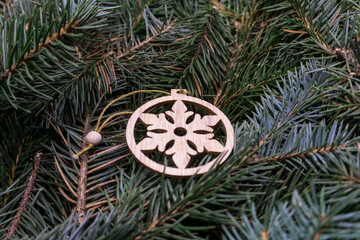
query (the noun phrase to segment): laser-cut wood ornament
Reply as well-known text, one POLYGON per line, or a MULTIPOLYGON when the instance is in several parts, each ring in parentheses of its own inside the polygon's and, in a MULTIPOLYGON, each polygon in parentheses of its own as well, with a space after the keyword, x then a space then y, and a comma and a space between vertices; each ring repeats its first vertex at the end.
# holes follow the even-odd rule
POLYGON ((150 169, 156 172, 175 177, 188 177, 197 174, 204 174, 216 163, 221 164, 228 158, 232 150, 234 142, 234 131, 230 122, 223 112, 211 104, 200 99, 182 94, 180 89, 171 89, 171 96, 161 97, 148 102, 143 105, 133 113, 128 122, 126 130, 126 139, 129 148, 137 160, 150 169), (160 152, 170 156, 176 167, 165 166, 150 159, 143 153, 155 151, 156 149, 160 152), (196 167, 187 167, 191 158, 204 152, 215 154, 219 154, 213 160, 203 165, 196 167), (147 128, 147 137, 136 143, 134 135, 135 128, 137 121, 141 121, 147 128), (226 137, 226 143, 224 145, 214 138, 214 129, 220 121, 225 131, 226 137), (171 111, 167 111, 158 115, 145 112, 159 105, 167 103, 173 103, 171 111), (210 114, 202 117, 200 115, 188 110, 186 104, 194 105, 207 111, 210 114), (174 141, 173 146, 168 149, 165 148, 170 141, 174 141), (186 123, 188 118, 193 116, 193 121, 186 123), (166 116, 172 119, 173 122, 167 121, 166 116))

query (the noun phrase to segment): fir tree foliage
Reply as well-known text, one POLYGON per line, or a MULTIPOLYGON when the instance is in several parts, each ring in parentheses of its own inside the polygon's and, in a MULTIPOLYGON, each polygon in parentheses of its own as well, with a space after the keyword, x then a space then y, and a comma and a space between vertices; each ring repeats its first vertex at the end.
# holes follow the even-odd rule
MULTIPOLYGON (((359 2, 351 0, 334 1, 311 0, 136 0, 18 0, 0 1, 0 20, 0 237, 6 239, 282 239, 359 239, 360 158, 359 129, 360 83, 359 2), (125 140, 125 129, 129 115, 122 115, 110 121, 102 131, 103 142, 76 160, 73 156, 86 146, 85 136, 95 126, 102 111, 109 102, 122 95, 137 90, 169 90, 173 88, 187 89, 191 95, 213 103, 228 116, 235 129, 235 145, 232 155, 223 165, 214 167, 204 175, 185 179, 172 178, 157 174, 141 166, 130 153, 125 140)), ((141 93, 124 99, 108 108, 103 119, 117 112, 129 112, 162 94, 141 93)))

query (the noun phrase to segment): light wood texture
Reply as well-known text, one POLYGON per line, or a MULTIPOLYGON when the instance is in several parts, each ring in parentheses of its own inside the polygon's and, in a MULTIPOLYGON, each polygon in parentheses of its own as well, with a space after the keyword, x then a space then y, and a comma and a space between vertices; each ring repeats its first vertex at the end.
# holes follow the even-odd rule
POLYGON ((135 158, 151 170, 170 176, 179 177, 188 177, 197 174, 202 174, 206 172, 216 163, 221 164, 228 158, 233 148, 234 140, 234 130, 228 118, 217 108, 211 104, 200 99, 181 94, 179 89, 173 89, 170 96, 163 97, 147 102, 135 111, 129 119, 126 130, 126 138, 128 146, 135 158), (192 157, 204 152, 218 154, 220 154, 210 162, 202 166, 187 168, 187 166, 192 157), (155 151, 156 149, 160 152, 164 152, 167 156, 171 156, 176 167, 165 166, 154 161, 148 158, 144 153, 155 151), (137 144, 134 137, 134 133, 136 124, 139 120, 147 126, 147 137, 137 144), (214 128, 219 121, 222 125, 226 135, 226 144, 224 146, 214 138, 214 128), (145 112, 157 106, 166 103, 173 103, 172 110, 157 115, 145 112), (201 117, 200 115, 188 110, 185 104, 195 105, 208 111, 210 115, 201 117), (167 143, 174 141, 174 145, 166 150, 167 143), (186 124, 187 119, 193 116, 193 120, 186 124), (171 118, 172 122, 167 120, 166 116, 171 118))

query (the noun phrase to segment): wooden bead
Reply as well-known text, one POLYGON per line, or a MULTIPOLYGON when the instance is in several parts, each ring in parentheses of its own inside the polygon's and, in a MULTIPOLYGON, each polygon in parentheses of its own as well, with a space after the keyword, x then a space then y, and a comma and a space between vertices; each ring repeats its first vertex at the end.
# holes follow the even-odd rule
POLYGON ((170 96, 162 97, 146 103, 136 110, 129 119, 126 130, 126 139, 129 148, 137 160, 153 171, 171 176, 182 177, 188 177, 197 174, 202 174, 206 172, 216 163, 221 164, 228 158, 232 150, 234 142, 234 130, 228 118, 217 108, 211 104, 200 99, 181 94, 179 89, 173 89, 170 96), (176 167, 165 166, 148 158, 144 153, 155 151, 156 149, 160 152, 164 152, 166 156, 171 156, 176 167), (218 155, 212 161, 197 167, 187 167, 191 158, 205 152, 218 155), (135 126, 138 121, 142 122, 147 128, 147 137, 137 144, 134 136, 135 126), (159 105, 173 102, 172 110, 158 115, 145 112, 159 105), (220 122, 224 129, 226 136, 226 141, 225 146, 214 138, 214 128, 220 122), (186 104, 194 105, 207 111, 209 115, 203 116, 187 110, 186 104), (166 150, 167 143, 174 141, 173 146, 166 150), (187 123, 188 118, 193 117, 192 121, 187 123), (167 120, 166 116, 172 119, 172 122, 167 120))
POLYGON ((91 131, 87 134, 86 139, 86 140, 89 144, 90 143, 94 145, 98 145, 102 140, 102 138, 101 134, 95 131, 91 131))

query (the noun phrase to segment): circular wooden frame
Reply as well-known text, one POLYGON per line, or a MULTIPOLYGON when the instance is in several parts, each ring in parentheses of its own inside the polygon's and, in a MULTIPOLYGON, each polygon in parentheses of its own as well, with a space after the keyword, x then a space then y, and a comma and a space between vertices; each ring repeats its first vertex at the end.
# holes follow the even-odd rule
POLYGON ((205 174, 215 163, 221 164, 228 158, 232 151, 234 143, 234 131, 230 122, 223 112, 216 107, 209 103, 200 99, 182 94, 178 93, 182 90, 175 89, 171 89, 171 96, 161 97, 148 102, 143 105, 132 114, 128 122, 126 130, 126 140, 130 150, 138 161, 148 168, 159 173, 163 173, 168 176, 179 177, 189 177, 196 174, 205 174), (197 106, 206 110, 210 113, 218 116, 226 134, 226 143, 224 147, 224 151, 210 162, 201 166, 181 169, 173 167, 165 166, 154 161, 147 157, 138 146, 134 136, 135 126, 141 115, 151 108, 161 104, 174 102, 180 100, 186 103, 197 106))

